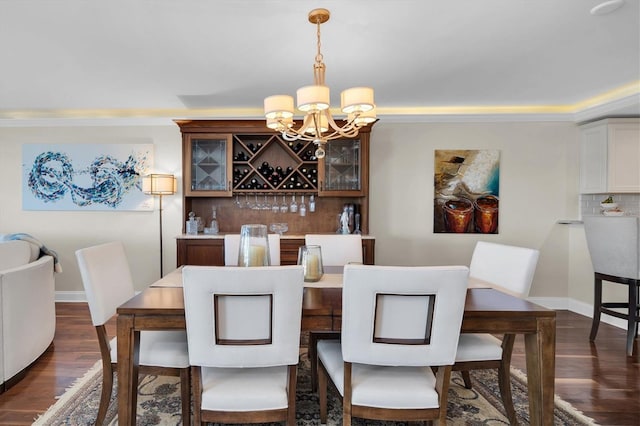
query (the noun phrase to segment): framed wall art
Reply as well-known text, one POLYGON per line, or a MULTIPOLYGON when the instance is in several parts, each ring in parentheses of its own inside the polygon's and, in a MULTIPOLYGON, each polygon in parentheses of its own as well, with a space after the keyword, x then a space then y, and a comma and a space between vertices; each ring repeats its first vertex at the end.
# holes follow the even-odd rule
POLYGON ((472 233, 495 234, 499 232, 499 194, 500 152, 496 150, 435 150, 434 165, 434 233, 472 233))
POLYGON ((22 198, 23 210, 135 210, 148 211, 153 209, 153 197, 142 193, 141 176, 150 172, 153 160, 153 144, 23 144, 22 149, 22 198))

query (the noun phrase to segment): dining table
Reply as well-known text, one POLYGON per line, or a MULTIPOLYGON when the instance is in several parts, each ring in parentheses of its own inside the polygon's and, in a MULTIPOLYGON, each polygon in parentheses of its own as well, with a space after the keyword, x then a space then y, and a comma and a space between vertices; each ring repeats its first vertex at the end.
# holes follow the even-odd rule
MULTIPOLYGON (((554 425, 555 343, 556 323, 556 312, 515 296, 488 283, 470 278, 467 292, 461 329, 462 333, 518 334, 524 335, 530 425, 554 425)), ((120 425, 136 425, 136 416, 140 330, 186 330, 181 268, 178 268, 140 292, 117 309, 118 417, 120 425)), ((302 331, 326 332, 339 332, 341 326, 342 290, 342 273, 323 274, 321 281, 305 283, 303 296, 302 331)))

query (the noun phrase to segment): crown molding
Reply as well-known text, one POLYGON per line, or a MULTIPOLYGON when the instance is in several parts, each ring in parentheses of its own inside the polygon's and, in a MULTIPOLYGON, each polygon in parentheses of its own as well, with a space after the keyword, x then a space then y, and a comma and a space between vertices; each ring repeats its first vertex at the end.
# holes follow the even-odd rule
MULTIPOLYGON (((634 116, 640 116, 640 80, 631 83, 574 104, 558 105, 515 105, 493 106, 488 105, 466 106, 400 107, 378 107, 378 119, 391 123, 478 122, 565 122, 582 123, 602 118, 634 116)), ((56 110, 0 111, 0 127, 70 127, 93 126, 174 126, 174 120, 181 119, 263 119, 263 111, 256 108, 219 108, 213 109, 80 110, 56 110)), ((340 111, 335 111, 336 116, 340 116, 340 111)))

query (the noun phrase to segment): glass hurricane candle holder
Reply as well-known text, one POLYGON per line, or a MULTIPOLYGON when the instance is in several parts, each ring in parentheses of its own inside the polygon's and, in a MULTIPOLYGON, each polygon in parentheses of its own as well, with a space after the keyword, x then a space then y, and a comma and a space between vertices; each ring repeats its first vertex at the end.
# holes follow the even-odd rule
POLYGON ((270 255, 267 231, 267 226, 260 224, 248 224, 241 227, 238 261, 238 265, 247 267, 258 266, 270 266, 270 255))
POLYGON ((323 277, 323 267, 321 249, 320 245, 312 245, 306 246, 300 246, 298 253, 298 265, 303 265, 304 277, 304 282, 317 282, 323 277))

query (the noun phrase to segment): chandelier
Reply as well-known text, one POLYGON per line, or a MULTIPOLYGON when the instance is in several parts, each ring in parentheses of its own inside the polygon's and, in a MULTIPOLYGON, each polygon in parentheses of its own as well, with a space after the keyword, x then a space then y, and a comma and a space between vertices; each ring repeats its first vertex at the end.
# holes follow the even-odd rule
POLYGON ((330 111, 330 92, 329 87, 325 85, 325 67, 321 50, 320 26, 329 20, 330 12, 326 9, 313 9, 308 16, 309 22, 317 26, 317 50, 314 66, 314 84, 297 89, 297 108, 305 114, 300 127, 295 130, 293 118, 294 114, 293 97, 288 95, 273 95, 264 99, 264 110, 268 128, 281 132, 284 139, 288 141, 300 140, 313 142, 317 147, 315 154, 316 158, 323 158, 325 154, 324 145, 330 140, 346 137, 356 137, 360 128, 376 120, 373 88, 366 87, 355 87, 344 90, 341 94, 341 111, 346 115, 346 119, 341 120, 341 126, 335 121, 330 111))

